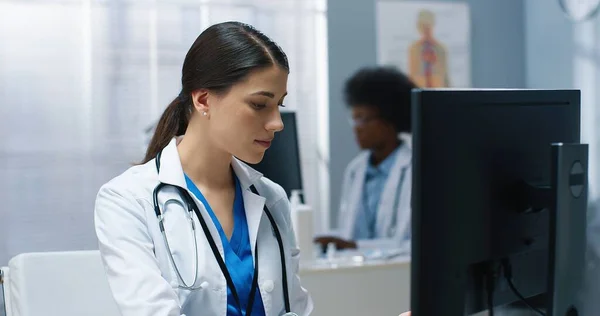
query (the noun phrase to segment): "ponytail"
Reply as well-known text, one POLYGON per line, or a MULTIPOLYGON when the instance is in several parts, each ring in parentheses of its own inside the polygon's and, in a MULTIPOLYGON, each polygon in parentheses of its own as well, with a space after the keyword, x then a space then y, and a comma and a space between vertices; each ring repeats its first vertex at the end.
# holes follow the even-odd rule
POLYGON ((145 164, 155 158, 158 153, 169 144, 173 137, 185 134, 193 107, 190 92, 205 89, 218 94, 224 94, 234 85, 246 79, 252 71, 268 67, 277 66, 289 72, 289 64, 286 56, 279 46, 265 35, 250 25, 238 22, 225 22, 210 26, 198 36, 186 54, 181 71, 181 94, 171 102, 162 115, 156 127, 144 158, 141 163, 145 164))
POLYGON ((167 146, 173 137, 183 135, 187 128, 189 120, 189 111, 188 106, 189 104, 182 93, 170 103, 163 113, 159 120, 152 138, 148 147, 144 158, 141 164, 143 164, 155 158, 160 151, 167 146))

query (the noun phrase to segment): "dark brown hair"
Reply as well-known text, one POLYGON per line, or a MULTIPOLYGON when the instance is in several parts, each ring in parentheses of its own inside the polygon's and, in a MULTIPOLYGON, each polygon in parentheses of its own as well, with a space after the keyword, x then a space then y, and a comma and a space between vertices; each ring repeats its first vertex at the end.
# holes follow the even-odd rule
POLYGON ((186 55, 182 69, 182 89, 180 93, 168 106, 160 118, 142 163, 152 160, 170 141, 174 137, 185 133, 193 108, 190 96, 193 91, 200 89, 207 89, 220 94, 226 93, 233 85, 243 80, 251 71, 276 65, 289 72, 289 66, 286 55, 278 45, 265 35, 251 26, 240 22, 225 22, 218 24, 212 25, 200 34, 186 55))
POLYGON ((393 124, 397 132, 411 132, 411 94, 413 89, 418 87, 407 76, 396 68, 388 66, 375 66, 362 68, 355 72, 347 81, 344 90, 346 105, 351 108, 355 106, 368 106, 378 109, 381 118, 393 124))

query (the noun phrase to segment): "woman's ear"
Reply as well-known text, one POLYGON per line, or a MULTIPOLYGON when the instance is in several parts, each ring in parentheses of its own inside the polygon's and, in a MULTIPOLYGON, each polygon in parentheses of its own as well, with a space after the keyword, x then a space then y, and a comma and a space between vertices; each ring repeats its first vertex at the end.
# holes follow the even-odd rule
POLYGON ((209 111, 209 91, 206 89, 200 89, 193 92, 192 91, 191 98, 193 103, 193 107, 194 111, 196 111, 200 113, 208 113, 209 111))

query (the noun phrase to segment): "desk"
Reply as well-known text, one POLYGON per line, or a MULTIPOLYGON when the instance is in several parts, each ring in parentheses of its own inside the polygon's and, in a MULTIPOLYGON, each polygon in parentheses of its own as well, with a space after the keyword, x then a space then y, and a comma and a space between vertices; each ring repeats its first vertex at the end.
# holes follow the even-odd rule
MULTIPOLYGON (((38 315, 42 311, 49 315, 83 315, 107 315, 119 315, 111 295, 98 251, 65 252, 24 254, 12 260, 10 264, 17 272, 12 276, 17 276, 14 289, 18 290, 11 305, 18 312, 8 315, 38 315), (85 287, 90 291, 79 291, 85 287)), ((353 261, 352 257, 335 259, 331 261, 317 260, 302 265, 300 272, 303 286, 310 291, 315 307, 312 316, 328 316, 332 315, 359 316, 371 315, 380 316, 396 316, 401 312, 407 310, 409 305, 410 263, 407 258, 398 258, 390 260, 368 260, 361 262, 353 261)))
POLYGON ((385 316, 389 315, 396 316, 402 312, 408 310, 410 305, 410 262, 408 258, 400 258, 388 261, 380 261, 357 263, 323 264, 313 263, 303 265, 300 271, 300 275, 303 286, 309 291, 313 299, 315 308, 312 315, 317 316, 339 315, 352 316, 361 316, 370 315, 385 316))

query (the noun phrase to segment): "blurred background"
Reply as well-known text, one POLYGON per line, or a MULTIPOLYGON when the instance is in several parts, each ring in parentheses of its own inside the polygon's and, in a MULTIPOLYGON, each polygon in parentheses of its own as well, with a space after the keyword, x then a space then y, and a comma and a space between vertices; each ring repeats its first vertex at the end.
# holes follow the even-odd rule
MULTIPOLYGON (((250 23, 270 36, 282 46, 288 55, 291 69, 286 110, 297 111, 304 177, 308 183, 321 184, 319 174, 327 174, 327 43, 326 4, 324 0, 196 1, 81 1, 77 0, 23 1, 0 1, 0 136, 0 198, 6 201, 0 212, 0 262, 5 263, 17 253, 42 250, 93 249, 97 248, 93 225, 93 211, 95 196, 100 186, 142 158, 153 127, 163 110, 181 90, 181 68, 186 52, 202 30, 215 23, 232 20, 250 23)), ((306 198, 321 204, 320 192, 327 192, 317 184, 306 187, 306 198)))

